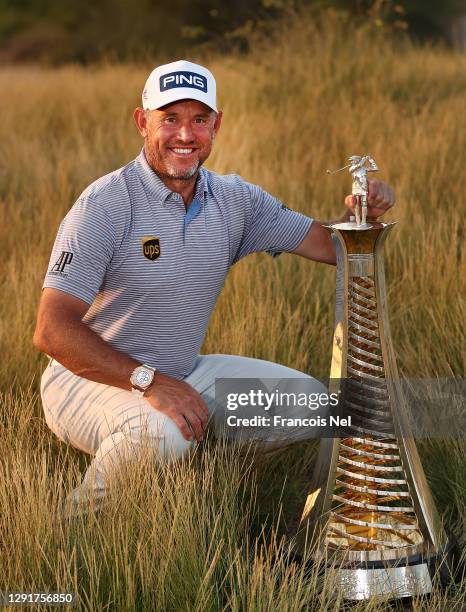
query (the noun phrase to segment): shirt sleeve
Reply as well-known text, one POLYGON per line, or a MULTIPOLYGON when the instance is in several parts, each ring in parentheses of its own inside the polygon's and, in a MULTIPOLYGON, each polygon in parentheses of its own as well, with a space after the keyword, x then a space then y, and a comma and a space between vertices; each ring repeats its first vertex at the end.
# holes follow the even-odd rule
POLYGON ((235 263, 248 254, 255 252, 266 251, 275 258, 283 252, 292 252, 299 246, 311 227, 313 219, 290 209, 277 199, 256 185, 245 183, 250 197, 250 207, 251 213, 233 263, 235 263))
POLYGON ((115 243, 115 231, 111 220, 108 215, 98 203, 91 201, 87 198, 82 198, 77 201, 61 223, 53 248, 44 282, 42 288, 55 288, 72 295, 92 304, 101 286, 108 266, 113 255, 115 243))

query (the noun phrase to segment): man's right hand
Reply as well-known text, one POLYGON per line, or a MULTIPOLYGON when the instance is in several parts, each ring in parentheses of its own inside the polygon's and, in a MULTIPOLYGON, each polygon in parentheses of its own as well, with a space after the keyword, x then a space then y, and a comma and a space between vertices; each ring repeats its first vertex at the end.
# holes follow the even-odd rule
POLYGON ((152 407, 166 415, 174 421, 179 428, 185 440, 192 440, 194 435, 196 440, 202 440, 209 416, 207 406, 199 393, 187 383, 176 379, 170 376, 157 372, 153 383, 143 396, 152 407))

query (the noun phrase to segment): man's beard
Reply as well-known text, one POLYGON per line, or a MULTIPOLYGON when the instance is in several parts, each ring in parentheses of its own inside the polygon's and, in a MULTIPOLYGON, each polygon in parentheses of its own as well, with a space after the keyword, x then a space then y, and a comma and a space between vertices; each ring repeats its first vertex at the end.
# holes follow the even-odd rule
POLYGON ((167 164, 165 164, 165 170, 156 170, 157 174, 162 178, 181 180, 190 180, 197 172, 202 163, 200 160, 197 160, 195 164, 190 168, 181 170, 176 168, 171 167, 167 164))
POLYGON ((189 168, 180 169, 173 166, 152 152, 148 152, 147 157, 150 165, 160 178, 185 181, 192 179, 196 174, 204 161, 199 159, 189 168))

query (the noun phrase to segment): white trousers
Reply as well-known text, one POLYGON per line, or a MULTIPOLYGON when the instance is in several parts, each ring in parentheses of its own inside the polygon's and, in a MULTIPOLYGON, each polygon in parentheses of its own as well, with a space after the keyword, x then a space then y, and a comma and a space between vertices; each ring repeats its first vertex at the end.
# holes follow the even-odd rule
MULTIPOLYGON (((175 423, 168 417, 155 409, 145 400, 128 391, 87 380, 74 374, 52 359, 41 378, 41 394, 46 422, 59 439, 94 457, 85 474, 81 485, 74 489, 65 506, 65 514, 76 514, 87 511, 91 496, 97 508, 105 497, 106 478, 119 462, 134 457, 149 439, 157 457, 163 462, 179 458, 187 453, 195 443, 185 439, 175 423)), ((266 379, 283 380, 281 391, 299 391, 300 383, 306 392, 327 393, 325 386, 316 379, 290 368, 270 362, 246 357, 214 354, 198 356, 193 372, 184 379, 201 394, 209 409, 209 427, 214 429, 215 435, 225 434, 231 438, 237 438, 242 430, 250 441, 251 435, 275 447, 315 436, 311 428, 289 428, 272 430, 265 428, 242 429, 237 427, 224 427, 228 417, 232 414, 223 402, 215 401, 215 379, 231 379, 232 392, 238 391, 234 379, 266 379)), ((235 416, 249 414, 247 407, 234 412, 235 416)))

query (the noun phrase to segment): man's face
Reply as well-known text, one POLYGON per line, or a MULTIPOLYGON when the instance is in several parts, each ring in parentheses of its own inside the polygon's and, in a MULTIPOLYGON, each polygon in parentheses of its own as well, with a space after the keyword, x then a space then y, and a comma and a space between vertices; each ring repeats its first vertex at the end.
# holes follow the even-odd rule
POLYGON ((139 129, 145 140, 145 151, 148 162, 161 178, 176 180, 188 180, 192 178, 209 155, 211 151, 213 140, 220 126, 221 120, 221 113, 216 113, 202 103, 194 100, 183 100, 152 111, 143 111, 139 108, 135 113, 135 119, 139 129))

